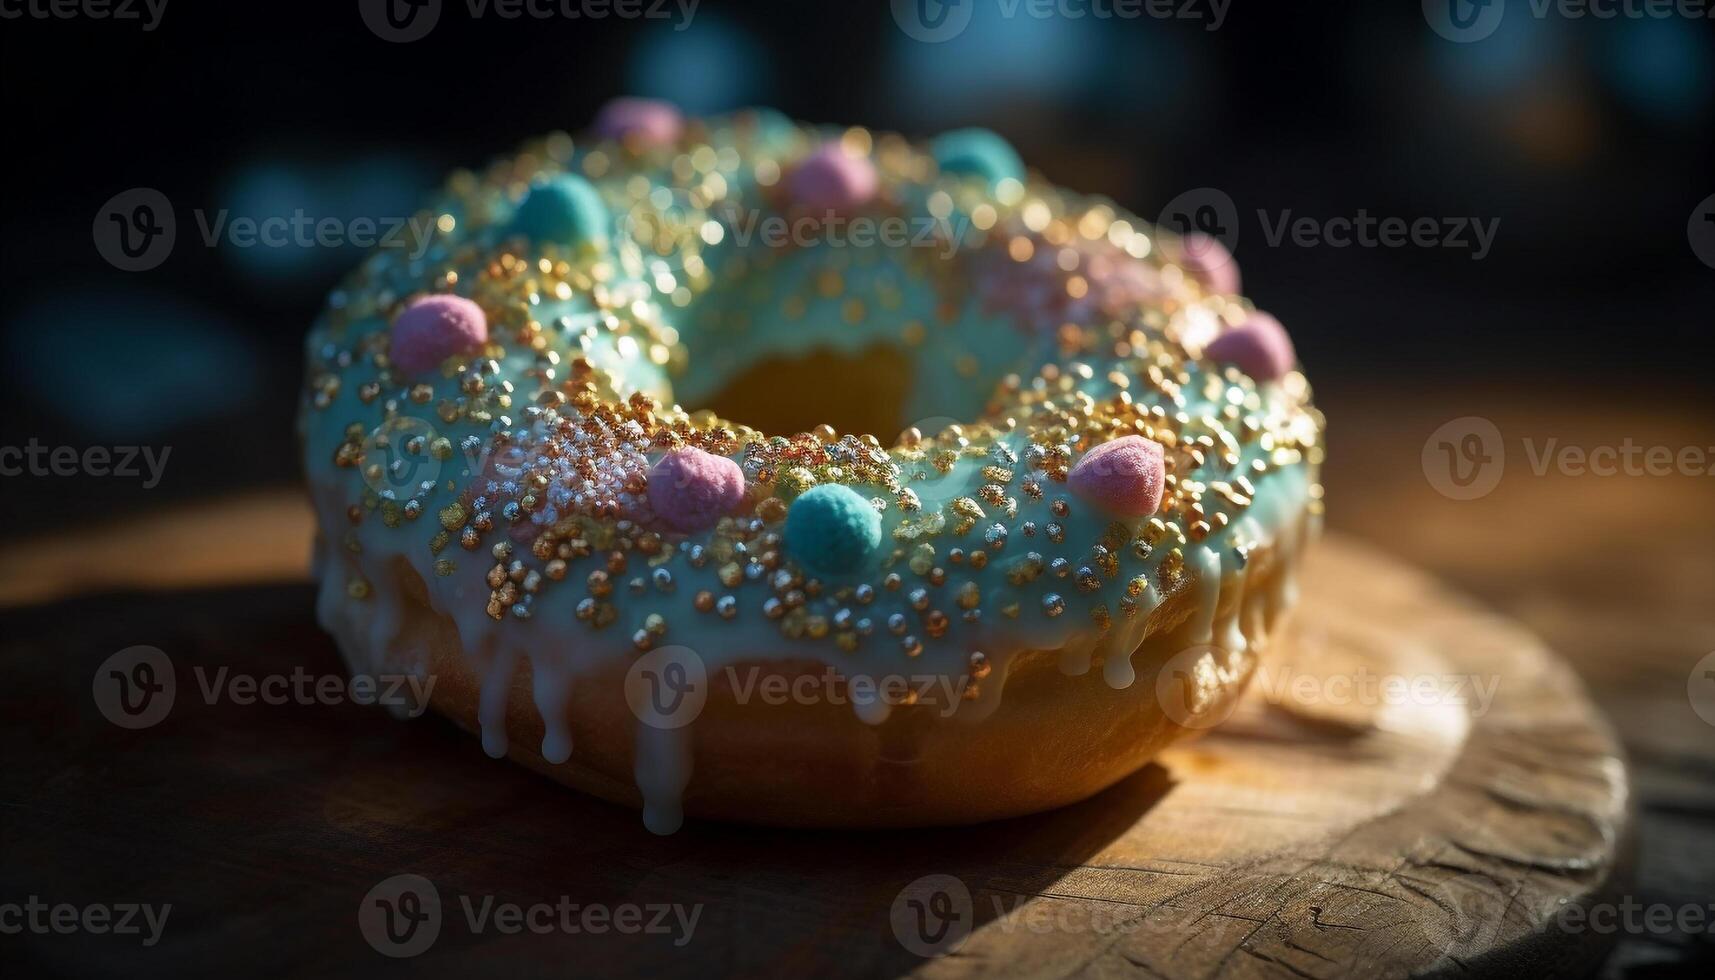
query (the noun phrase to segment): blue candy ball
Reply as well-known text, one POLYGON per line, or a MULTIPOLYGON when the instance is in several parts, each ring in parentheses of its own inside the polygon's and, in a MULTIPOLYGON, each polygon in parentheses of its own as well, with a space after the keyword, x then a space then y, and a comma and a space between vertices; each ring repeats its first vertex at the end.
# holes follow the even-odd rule
POLYGON ((882 541, 881 516, 866 498, 844 485, 824 484, 808 489, 792 503, 785 520, 785 544, 789 554, 802 564, 816 571, 839 574, 855 571, 880 547, 882 541))
POLYGON ((597 190, 589 181, 574 175, 560 175, 535 182, 518 206, 512 221, 512 229, 538 242, 577 246, 589 245, 599 249, 605 249, 609 240, 609 213, 597 190))
POLYGON ((948 131, 933 142, 933 154, 941 171, 947 174, 980 176, 991 184, 1005 178, 1024 179, 1025 171, 1022 159, 1006 140, 989 130, 976 128, 948 131))

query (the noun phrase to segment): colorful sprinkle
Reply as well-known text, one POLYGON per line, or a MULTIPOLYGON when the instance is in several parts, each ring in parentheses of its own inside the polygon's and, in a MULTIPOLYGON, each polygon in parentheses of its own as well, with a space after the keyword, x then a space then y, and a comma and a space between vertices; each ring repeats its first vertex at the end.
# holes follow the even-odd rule
POLYGON ((1183 253, 1180 258, 1180 265, 1210 293, 1217 295, 1237 295, 1242 288, 1239 268, 1231 253, 1219 239, 1204 233, 1192 231, 1183 239, 1183 253))
POLYGON ((807 490, 790 506, 785 523, 785 546, 797 560, 813 569, 836 574, 856 571, 880 547, 882 536, 880 516, 868 500, 844 485, 826 483, 807 490))
POLYGON ((599 193, 589 181, 574 175, 560 175, 534 183, 518 206, 512 225, 514 230, 537 242, 605 249, 609 240, 609 213, 599 193))
POLYGON ((878 178, 874 165, 867 157, 850 154, 837 142, 826 142, 808 157, 792 172, 790 188, 795 201, 801 206, 812 211, 851 211, 868 203, 877 193, 878 178))
POLYGON ((449 357, 478 351, 488 338, 487 320, 483 310, 469 299, 449 294, 420 297, 397 316, 391 328, 389 353, 393 364, 408 376, 420 375, 435 369, 449 357))
POLYGON ((1220 363, 1233 365, 1257 381, 1276 381, 1290 371, 1296 362, 1296 354, 1290 337, 1277 319, 1265 312, 1252 312, 1246 321, 1216 337, 1205 349, 1205 357, 1220 363))
POLYGON ((606 103, 598 113, 593 124, 594 131, 600 138, 620 140, 641 147, 650 147, 675 143, 683 130, 683 118, 676 107, 664 101, 634 97, 618 97, 606 103))
POLYGON ((738 464, 727 458, 692 447, 683 447, 669 452, 650 469, 647 487, 648 500, 656 517, 676 530, 689 533, 710 528, 723 516, 733 513, 743 501, 745 490, 744 476, 738 464))
POLYGON ((1136 435, 1128 435, 1101 445, 1090 451, 1072 467, 1067 482, 1074 492, 1113 514, 1126 516, 1145 516, 1155 513, 1162 499, 1165 471, 1163 447, 1158 443, 1136 435))
POLYGON ((1019 155, 1006 140, 989 130, 978 128, 951 130, 933 141, 932 152, 940 171, 945 174, 981 177, 991 184, 1007 178, 1022 180, 1025 175, 1025 167, 1019 155))

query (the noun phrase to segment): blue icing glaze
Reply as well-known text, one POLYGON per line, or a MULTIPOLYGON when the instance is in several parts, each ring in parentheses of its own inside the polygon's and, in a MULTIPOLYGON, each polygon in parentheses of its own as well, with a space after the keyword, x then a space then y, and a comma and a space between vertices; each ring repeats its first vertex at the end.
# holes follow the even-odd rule
POLYGON ((609 241, 610 214, 599 193, 589 181, 575 175, 563 174, 534 182, 513 215, 512 228, 535 241, 572 245, 588 245, 598 250, 605 249, 609 241))
POLYGON ((979 127, 948 131, 933 142, 932 151, 940 170, 946 174, 979 176, 991 183, 1007 178, 1022 180, 1025 174, 1023 161, 1007 141, 993 132, 979 127))
MULTIPOLYGON (((1021 234, 1019 211, 1039 186, 1002 196, 978 180, 923 182, 930 163, 916 147, 907 166, 882 165, 890 216, 967 215, 980 206, 999 211, 995 231, 979 235, 964 221, 960 247, 744 240, 744 221, 777 215, 777 182, 828 130, 800 128, 769 112, 751 122, 734 116, 693 124, 709 147, 686 178, 655 158, 593 160, 584 143, 565 166, 594 178, 615 213, 672 192, 675 213, 689 214, 700 265, 628 245, 571 263, 581 279, 566 290, 511 296, 514 312, 539 324, 554 365, 509 342, 486 386, 511 398, 482 416, 435 422, 431 406, 456 396, 455 378, 437 382, 436 401, 418 407, 396 383, 365 399, 359 386, 376 377, 359 341, 384 327, 390 299, 424 289, 445 265, 461 265, 460 292, 481 286, 459 250, 497 248, 514 210, 499 180, 450 196, 439 208, 461 219, 418 268, 381 255, 310 347, 317 367, 343 381, 327 407, 305 415, 310 471, 323 526, 342 530, 325 541, 323 587, 332 621, 382 639, 341 637, 348 654, 385 656, 389 571, 403 558, 426 585, 433 607, 454 619, 466 650, 511 649, 537 663, 536 677, 570 676, 656 643, 688 644, 712 668, 748 657, 818 657, 854 673, 893 671, 906 658, 925 673, 961 677, 978 650, 998 667, 987 691, 1000 686, 1005 656, 1024 648, 1059 649, 1120 664, 1150 629, 1150 610, 1193 584, 1206 619, 1184 635, 1213 637, 1222 575, 1239 578, 1252 548, 1292 543, 1313 481, 1313 460, 1284 457, 1287 447, 1313 442, 1320 424, 1306 418, 1303 439, 1282 430, 1308 393, 1233 384, 1181 348, 1159 320, 1131 322, 1125 351, 1088 307, 1022 331, 1004 294, 1009 267, 978 264, 1008 235, 1021 234), (639 559, 600 597, 581 583, 611 557, 606 544, 567 559, 565 581, 545 580, 507 615, 488 611, 498 546, 533 570, 527 532, 508 537, 503 499, 486 502, 494 529, 461 548, 440 515, 473 477, 464 441, 482 450, 496 435, 576 413, 540 416, 539 379, 578 380, 569 355, 610 374, 598 394, 612 402, 638 389, 692 407, 760 355, 823 348, 852 351, 905 338, 915 370, 906 417, 963 423, 965 435, 872 451, 893 467, 899 486, 820 484, 790 503, 782 523, 746 508, 730 524, 749 550, 738 549, 723 530, 674 539, 645 564, 639 559), (1040 472, 1045 442, 1070 455, 1090 449, 1091 433, 1071 429, 1042 439, 1043 414, 1123 397, 1151 411, 1150 423, 1185 441, 1204 440, 1206 461, 1178 475, 1208 486, 1202 504, 1215 524, 1192 537, 1183 508, 1156 534, 1139 521, 1115 522, 1040 472), (391 409, 428 420, 457 447, 420 498, 421 514, 387 525, 385 508, 346 530, 361 476, 332 463, 353 423, 372 428, 391 409), (668 387, 665 369, 650 357, 678 339, 695 363, 668 387), (1052 330, 1069 320, 1096 343, 1065 348, 1052 330), (379 591, 367 608, 348 601, 345 585, 360 578, 379 591), (720 187, 707 208, 688 204, 687 184, 720 187), (1243 437, 1241 418, 1267 424, 1276 444, 1243 437), (913 627, 925 612, 949 614, 943 632, 913 627), (969 426, 973 418, 1005 419, 998 429, 969 426), (931 581, 918 559, 932 562, 946 581, 931 581), (869 497, 900 496, 879 513, 869 497), (787 563, 763 562, 778 543, 787 563), (1235 482, 1253 501, 1233 504, 1235 482), (1188 575, 1163 574, 1169 558, 1188 575), (776 176, 758 180, 765 159, 776 176)), ((947 173, 1022 175, 1014 153, 994 135, 947 134, 947 173), (968 146, 1001 148, 997 158, 958 148, 968 146)), ((755 501, 768 497, 768 469, 750 455, 784 439, 740 435, 755 501)), ((1180 318, 1214 317, 1221 303, 1189 292, 1180 318)), ((867 454, 841 441, 834 463, 845 469, 867 454)), ((1077 198, 1044 194, 1070 214, 1077 198)))
MULTIPOLYGON (((718 287, 697 300, 698 309, 713 311, 715 323, 730 323, 747 316, 750 326, 742 331, 723 329, 706 337, 706 352, 691 340, 699 358, 697 371, 675 381, 675 395, 688 403, 703 401, 722 388, 730 377, 761 356, 772 354, 797 355, 820 349, 856 354, 876 344, 899 344, 906 323, 924 324, 925 339, 911 353, 915 370, 904 409, 906 420, 938 418, 970 420, 979 414, 999 375, 1024 363, 1029 345, 1006 314, 984 314, 975 303, 962 304, 952 323, 929 322, 937 301, 934 285, 906 266, 906 259, 889 251, 876 250, 867 265, 843 264, 852 250, 819 243, 790 253, 751 282, 718 287), (785 310, 797 283, 813 282, 822 271, 838 271, 847 288, 835 297, 812 296, 798 315, 785 310), (861 324, 846 323, 842 315, 847 296, 873 296, 879 285, 898 295, 897 311, 873 309, 861 324), (754 288, 762 283, 779 283, 780 290, 761 297, 754 288), (969 356, 977 369, 960 368, 961 358, 969 356)), ((935 262, 946 258, 939 250, 929 249, 935 262)))
POLYGON ((785 522, 785 541, 789 553, 806 566, 832 574, 850 573, 859 569, 880 546, 882 538, 880 515, 865 497, 845 485, 823 484, 805 491, 790 507, 785 522))

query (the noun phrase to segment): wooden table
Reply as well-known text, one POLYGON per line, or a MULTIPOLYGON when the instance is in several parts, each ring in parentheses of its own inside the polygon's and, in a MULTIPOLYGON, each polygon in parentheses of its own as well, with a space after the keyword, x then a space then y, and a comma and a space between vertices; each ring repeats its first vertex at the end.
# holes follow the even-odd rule
POLYGON ((1456 406, 1425 399, 1379 414, 1376 397, 1324 395, 1331 417, 1366 418, 1364 429, 1334 428, 1328 477, 1333 524, 1384 544, 1529 626, 1548 646, 1366 549, 1331 540, 1314 571, 1306 617, 1323 652, 1405 659, 1425 652, 1390 635, 1436 636, 1428 651, 1464 671, 1511 657, 1498 706, 1452 743, 1432 713, 1392 719, 1414 735, 1390 736, 1372 718, 1252 700, 1223 728, 1092 801, 1057 813, 966 830, 889 834, 809 834, 704 825, 662 840, 641 833, 634 814, 586 800, 480 753, 473 740, 434 720, 400 724, 358 705, 206 705, 187 676, 171 717, 142 733, 106 724, 91 699, 91 676, 106 655, 139 643, 169 651, 178 670, 337 674, 338 658, 309 615, 305 509, 289 494, 263 495, 60 540, 58 547, 0 551, 0 601, 31 604, 8 612, 0 651, 15 681, 0 697, 8 735, 1 750, 0 904, 32 893, 56 902, 175 902, 163 943, 147 951, 118 937, 0 936, 0 962, 58 973, 183 973, 213 961, 229 970, 354 975, 390 964, 364 941, 358 916, 369 889, 405 871, 433 879, 446 913, 442 937, 411 966, 441 975, 506 968, 523 974, 775 972, 1104 974, 1363 975, 1405 964, 1495 973, 1521 969, 1489 951, 1576 971, 1601 967, 1608 976, 1709 959, 1708 936, 1542 932, 1535 907, 1552 895, 1679 906, 1712 898, 1715 731, 1693 713, 1686 689, 1693 664, 1715 647, 1715 610, 1708 601, 1715 522, 1705 483, 1693 478, 1535 476, 1521 457, 1488 497, 1459 503, 1437 494, 1419 462, 1424 439, 1454 414, 1492 417, 1520 457, 1522 438, 1697 445, 1698 433, 1650 412, 1569 428, 1562 414, 1464 394, 1456 406), (585 903, 703 906, 694 941, 675 948, 671 936, 516 936, 468 930, 460 897, 526 905, 564 895, 585 903), (895 907, 938 887, 927 875, 949 875, 969 889, 978 932, 953 955, 925 961, 894 937, 895 907), (1620 734, 1631 772, 1613 762, 1617 744, 1545 648, 1569 660, 1620 734), (1384 629, 1340 613, 1356 593, 1389 610, 1384 629), (254 543, 242 568, 218 557, 240 539, 254 543), (1611 804, 1614 787, 1631 788, 1635 821, 1611 804), (223 549, 201 546, 216 521, 223 549))

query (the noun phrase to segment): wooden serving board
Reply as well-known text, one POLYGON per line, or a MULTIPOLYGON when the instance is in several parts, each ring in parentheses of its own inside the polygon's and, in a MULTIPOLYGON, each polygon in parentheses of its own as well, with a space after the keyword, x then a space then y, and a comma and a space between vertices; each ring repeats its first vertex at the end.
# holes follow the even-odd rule
POLYGON ((1597 901, 1612 886, 1627 845, 1627 777, 1615 739, 1569 671, 1530 634, 1451 595, 1428 578, 1348 541, 1330 537, 1311 556, 1293 634, 1277 646, 1248 699, 1225 724, 1094 799, 1057 812, 970 828, 878 833, 792 832, 700 823, 664 839, 644 832, 636 813, 593 801, 482 753, 477 741, 433 716, 407 722, 359 705, 208 703, 202 686, 217 673, 339 675, 339 656, 313 622, 307 584, 84 598, 8 613, 0 651, 9 681, 0 691, 0 902, 173 904, 158 943, 146 949, 135 935, 0 934, 0 965, 66 975, 371 974, 423 933, 376 934, 379 914, 433 907, 411 873, 431 883, 440 908, 438 931, 407 967, 430 975, 845 976, 1374 976, 1429 972, 1588 972, 1601 957, 1600 936, 1552 924, 1563 903, 1597 901), (134 732, 107 722, 91 694, 98 666, 115 651, 141 643, 164 650, 175 668, 175 703, 163 722, 134 732), (467 911, 565 901, 581 930, 585 906, 641 906, 634 927, 662 918, 659 931, 564 931, 503 933, 491 917, 474 930, 467 911), (399 905, 402 889, 415 889, 419 905, 399 905))

